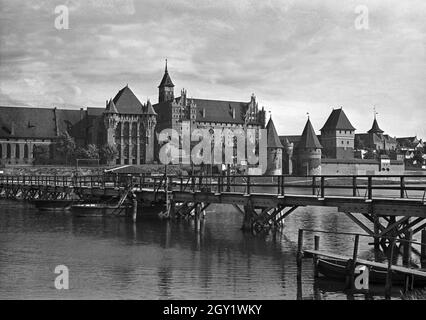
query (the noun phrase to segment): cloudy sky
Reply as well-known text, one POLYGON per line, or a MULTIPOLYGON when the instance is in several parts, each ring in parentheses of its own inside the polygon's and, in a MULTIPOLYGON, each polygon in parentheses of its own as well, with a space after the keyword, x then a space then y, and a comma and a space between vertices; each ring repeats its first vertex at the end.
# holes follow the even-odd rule
POLYGON ((148 98, 157 103, 157 87, 162 77, 165 57, 169 62, 169 71, 176 86, 175 93, 186 87, 189 96, 210 99, 248 101, 254 92, 260 104, 271 112, 279 134, 301 134, 308 111, 316 131, 320 129, 333 107, 342 107, 359 133, 364 132, 371 126, 375 105, 382 129, 393 136, 418 135, 426 139, 426 0, 397 1, 307 0, 235 0, 231 1, 217 0, 38 0, 0 0, 0 105, 48 107, 55 105, 70 108, 104 106, 106 100, 127 84, 143 102, 148 98), (59 30, 55 26, 55 8, 59 5, 66 5, 69 10, 69 30, 59 30), (368 29, 355 27, 360 20, 360 5, 365 5, 368 10, 368 29))

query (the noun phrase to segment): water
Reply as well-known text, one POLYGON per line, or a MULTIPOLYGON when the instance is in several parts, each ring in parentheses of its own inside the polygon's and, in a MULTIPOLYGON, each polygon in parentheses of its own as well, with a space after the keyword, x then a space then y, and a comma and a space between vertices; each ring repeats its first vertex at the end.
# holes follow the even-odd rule
MULTIPOLYGON (((275 235, 255 236, 241 231, 242 216, 233 207, 222 205, 209 206, 205 221, 197 228, 193 221, 173 222, 157 220, 140 220, 135 224, 125 218, 88 218, 74 217, 69 213, 57 213, 39 212, 30 205, 23 202, 0 200, 0 299, 208 299, 296 299, 297 295, 295 254, 297 243, 297 229, 306 228, 334 231, 361 232, 359 228, 342 213, 337 213, 337 209, 315 207, 299 208, 287 218, 283 232, 275 235), (56 265, 65 265, 69 268, 70 290, 58 290, 54 288, 55 270, 56 265)), ((314 280, 311 260, 305 260, 303 268, 303 282, 299 291, 304 299, 348 299, 382 298, 383 288, 379 288, 378 293, 367 297, 361 294, 353 296, 343 291, 341 284, 320 280, 314 280)), ((321 235, 321 248, 337 253, 350 254, 353 246, 353 237, 343 236, 321 235)), ((365 239, 360 240, 360 255, 370 258, 373 254, 365 239)), ((306 245, 311 246, 313 235, 307 235, 306 245)))

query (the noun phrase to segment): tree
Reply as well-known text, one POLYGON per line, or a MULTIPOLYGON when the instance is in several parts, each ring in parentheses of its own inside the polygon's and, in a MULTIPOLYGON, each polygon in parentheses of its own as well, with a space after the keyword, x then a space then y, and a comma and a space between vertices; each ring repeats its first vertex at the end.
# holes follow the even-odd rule
POLYGON ((55 144, 55 152, 61 156, 65 159, 65 164, 68 164, 68 161, 73 158, 74 155, 76 150, 76 144, 74 138, 70 136, 68 132, 64 131, 59 137, 55 144))
POLYGON ((34 163, 34 164, 39 165, 45 165, 50 163, 50 157, 49 146, 47 145, 34 145, 33 149, 34 163))
POLYGON ((113 163, 113 161, 117 158, 118 154, 118 150, 117 149, 114 145, 109 144, 105 144, 107 145, 102 146, 99 153, 100 157, 102 163, 105 163, 109 165, 113 163))
POLYGON ((89 144, 85 150, 87 160, 88 159, 99 159, 99 150, 97 146, 93 144, 89 144))
POLYGON ((377 158, 376 151, 370 148, 366 150, 368 151, 364 154, 364 159, 375 159, 377 158))

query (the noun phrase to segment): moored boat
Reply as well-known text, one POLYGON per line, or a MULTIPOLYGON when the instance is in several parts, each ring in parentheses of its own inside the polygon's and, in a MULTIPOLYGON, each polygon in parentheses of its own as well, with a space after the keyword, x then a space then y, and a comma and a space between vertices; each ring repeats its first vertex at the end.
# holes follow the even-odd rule
MULTIPOLYGON (((347 262, 342 260, 322 259, 318 259, 317 264, 318 272, 322 275, 328 278, 341 281, 345 281, 347 276, 347 262)), ((369 282, 377 284, 386 284, 387 270, 388 269, 379 267, 373 266, 369 268, 369 282)), ((406 276, 400 272, 392 271, 392 285, 404 285, 406 276)), ((415 287, 422 287, 426 286, 426 278, 416 277, 414 283, 415 287)))
POLYGON ((34 204, 37 209, 44 211, 58 211, 69 210, 75 201, 71 200, 34 200, 30 203, 34 204))
POLYGON ((99 203, 83 203, 77 204, 71 206, 72 211, 76 216, 87 217, 93 217, 114 216, 124 216, 131 207, 130 205, 124 204, 119 205, 115 204, 115 205, 99 203))

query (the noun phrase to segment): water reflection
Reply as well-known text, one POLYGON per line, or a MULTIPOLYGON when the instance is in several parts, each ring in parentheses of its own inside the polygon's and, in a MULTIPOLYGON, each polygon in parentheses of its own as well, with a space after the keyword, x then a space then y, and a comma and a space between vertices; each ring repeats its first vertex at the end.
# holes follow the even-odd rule
MULTIPOLYGON (((231 207, 223 206, 210 206, 205 219, 173 222, 156 219, 139 219, 136 224, 125 218, 79 218, 67 213, 41 213, 23 202, 1 201, 0 220, 0 298, 83 299, 99 298, 114 299, 264 299, 356 299, 363 296, 349 294, 343 289, 313 278, 312 263, 304 263, 302 282, 297 286, 295 255, 297 243, 297 229, 302 228, 347 231, 360 231, 350 220, 332 208, 300 208, 286 219, 283 233, 255 236, 240 231, 242 216, 231 207), (59 264, 66 264, 70 270, 70 291, 59 292, 53 288, 54 277, 53 268, 59 264)), ((346 237, 337 236, 330 239, 321 238, 321 248, 341 253, 351 252, 353 241, 346 237)), ((360 255, 372 255, 371 250, 366 241, 360 243, 360 255)), ((306 245, 312 245, 314 236, 306 238, 306 245)), ((371 297, 381 297, 381 293, 371 297)))

